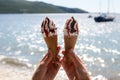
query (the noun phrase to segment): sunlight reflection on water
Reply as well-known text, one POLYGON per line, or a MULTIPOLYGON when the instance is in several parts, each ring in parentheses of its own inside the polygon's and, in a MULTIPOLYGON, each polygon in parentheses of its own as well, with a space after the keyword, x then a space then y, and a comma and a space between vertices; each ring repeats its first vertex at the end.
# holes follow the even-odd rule
MULTIPOLYGON (((94 18, 89 19, 87 18, 87 14, 32 14, 34 15, 26 14, 13 14, 15 15, 9 14, 10 15, 5 14, 7 15, 0 15, 0 21, 2 22, 0 25, 0 51, 0 55, 2 55, 6 56, 8 62, 9 60, 9 59, 14 62, 15 65, 15 59, 22 61, 23 63, 20 62, 21 65, 25 62, 30 64, 32 65, 36 65, 46 52, 47 50, 47 46, 46 46, 40 30, 41 23, 43 19, 47 16, 52 19, 55 23, 58 31, 58 42, 61 47, 62 51, 64 49, 63 30, 63 28, 67 19, 72 16, 74 16, 77 20, 79 24, 80 31, 77 43, 76 42, 75 50, 76 54, 83 60, 88 69, 90 74, 93 76, 93 80, 115 80, 112 78, 116 77, 116 79, 117 80, 117 78, 120 78, 120 57, 120 36, 120 24, 119 22, 101 23, 95 23, 93 19, 94 18)), ((61 68, 60 72, 58 76, 62 76, 64 80, 66 80, 66 76, 65 78, 63 74, 65 74, 61 68)), ((7 60, 5 59, 1 58, 1 60, 7 60)))

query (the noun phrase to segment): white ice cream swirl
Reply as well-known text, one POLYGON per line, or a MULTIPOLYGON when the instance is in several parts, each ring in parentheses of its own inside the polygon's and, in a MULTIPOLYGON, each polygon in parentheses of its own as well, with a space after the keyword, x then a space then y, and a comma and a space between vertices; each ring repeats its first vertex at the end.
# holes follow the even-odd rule
POLYGON ((74 17, 72 17, 66 21, 64 29, 64 35, 69 36, 77 36, 79 32, 78 28, 78 24, 76 20, 75 21, 74 17))
POLYGON ((46 17, 44 21, 42 23, 41 27, 41 31, 44 37, 48 37, 52 36, 57 35, 57 28, 55 26, 54 22, 47 17, 46 17))

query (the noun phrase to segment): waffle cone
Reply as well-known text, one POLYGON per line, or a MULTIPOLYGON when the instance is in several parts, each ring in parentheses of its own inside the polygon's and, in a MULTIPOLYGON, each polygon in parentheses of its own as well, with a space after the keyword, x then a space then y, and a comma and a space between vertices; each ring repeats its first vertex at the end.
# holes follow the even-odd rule
POLYGON ((69 50, 73 48, 74 49, 77 39, 77 36, 69 36, 71 37, 67 36, 64 36, 65 49, 66 55, 68 55, 66 54, 70 51, 69 50))
POLYGON ((51 50, 53 54, 53 58, 55 58, 57 55, 57 51, 58 53, 57 48, 57 34, 56 36, 46 37, 44 39, 47 45, 48 49, 52 49, 51 50))

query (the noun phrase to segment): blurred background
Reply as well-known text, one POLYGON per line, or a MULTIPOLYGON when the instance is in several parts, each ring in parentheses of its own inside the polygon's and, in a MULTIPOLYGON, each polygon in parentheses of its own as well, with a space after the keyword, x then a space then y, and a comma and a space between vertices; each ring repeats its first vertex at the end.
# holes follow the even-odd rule
MULTIPOLYGON (((62 1, 54 0, 0 0, 0 73, 0 80, 30 80, 36 66, 47 51, 47 47, 45 43, 42 35, 40 30, 42 21, 43 21, 46 16, 53 20, 57 28, 58 36, 58 43, 61 47, 63 51, 64 50, 63 29, 65 25, 66 20, 72 16, 78 21, 80 31, 78 39, 75 47, 75 51, 78 56, 83 60, 92 78, 92 80, 119 80, 120 78, 120 15, 119 1, 117 0, 73 0, 66 0, 62 1), (99 14, 103 13, 111 16, 114 17, 114 20, 109 22, 96 22, 94 19, 95 17, 101 15, 99 14)), ((62 67, 61 68, 57 75, 55 80, 68 80, 68 79, 62 67)))

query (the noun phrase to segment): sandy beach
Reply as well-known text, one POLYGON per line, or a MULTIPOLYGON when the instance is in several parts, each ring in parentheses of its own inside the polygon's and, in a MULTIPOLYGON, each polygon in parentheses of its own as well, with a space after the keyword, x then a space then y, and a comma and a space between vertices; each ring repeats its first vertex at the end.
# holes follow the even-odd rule
MULTIPOLYGON (((0 80, 31 80, 31 78, 34 72, 34 68, 24 67, 13 65, 4 64, 0 64, 0 80)), ((66 75, 65 72, 61 71, 60 70, 55 78, 55 80, 62 80, 60 79, 64 80, 68 80, 66 75)))
MULTIPOLYGON (((66 20, 72 16, 74 16, 78 22, 79 23, 80 31, 80 35, 76 44, 75 49, 76 54, 82 59, 89 72, 91 77, 92 77, 92 80, 120 80, 120 37, 117 36, 120 36, 120 14, 116 15, 116 20, 115 22, 105 23, 95 23, 93 19, 94 18, 88 18, 88 14, 31 14, 1 14, 0 17, 1 24, 0 25, 0 80, 31 80, 31 78, 35 69, 34 65, 38 64, 39 62, 43 57, 47 51, 47 47, 43 38, 42 34, 40 34, 40 27, 43 20, 47 15, 50 19, 54 20, 57 27, 58 33, 58 43, 61 47, 61 51, 64 50, 63 32, 63 28, 66 20)), ((65 72, 62 67, 61 67, 55 79, 56 80, 68 80, 67 76, 65 72)), ((95 16, 98 14, 93 14, 91 15, 95 16)))
MULTIPOLYGON (((33 68, 25 67, 18 66, 14 65, 2 64, 0 64, 0 80, 31 80, 32 75, 34 71, 34 69, 33 68)), ((62 70, 63 71, 60 70, 54 80, 68 80, 68 79, 64 71, 62 70)), ((95 77, 92 77, 92 80, 108 80, 103 77, 104 76, 99 75, 95 77)))
POLYGON ((5 65, 7 64, 3 65, 5 64, 0 64, 0 80, 31 80, 31 76, 33 72, 34 71, 30 68, 22 67, 18 67, 10 65, 5 65))
MULTIPOLYGON (((2 64, 0 62, 0 80, 31 80, 32 74, 33 76, 34 69, 33 68, 25 67, 18 66, 14 65, 2 64)), ((68 80, 67 76, 64 71, 65 70, 60 70, 54 80, 68 80)), ((91 80, 119 80, 119 77, 115 77, 108 79, 107 79, 101 75, 100 75, 93 77, 91 75, 91 80)))

